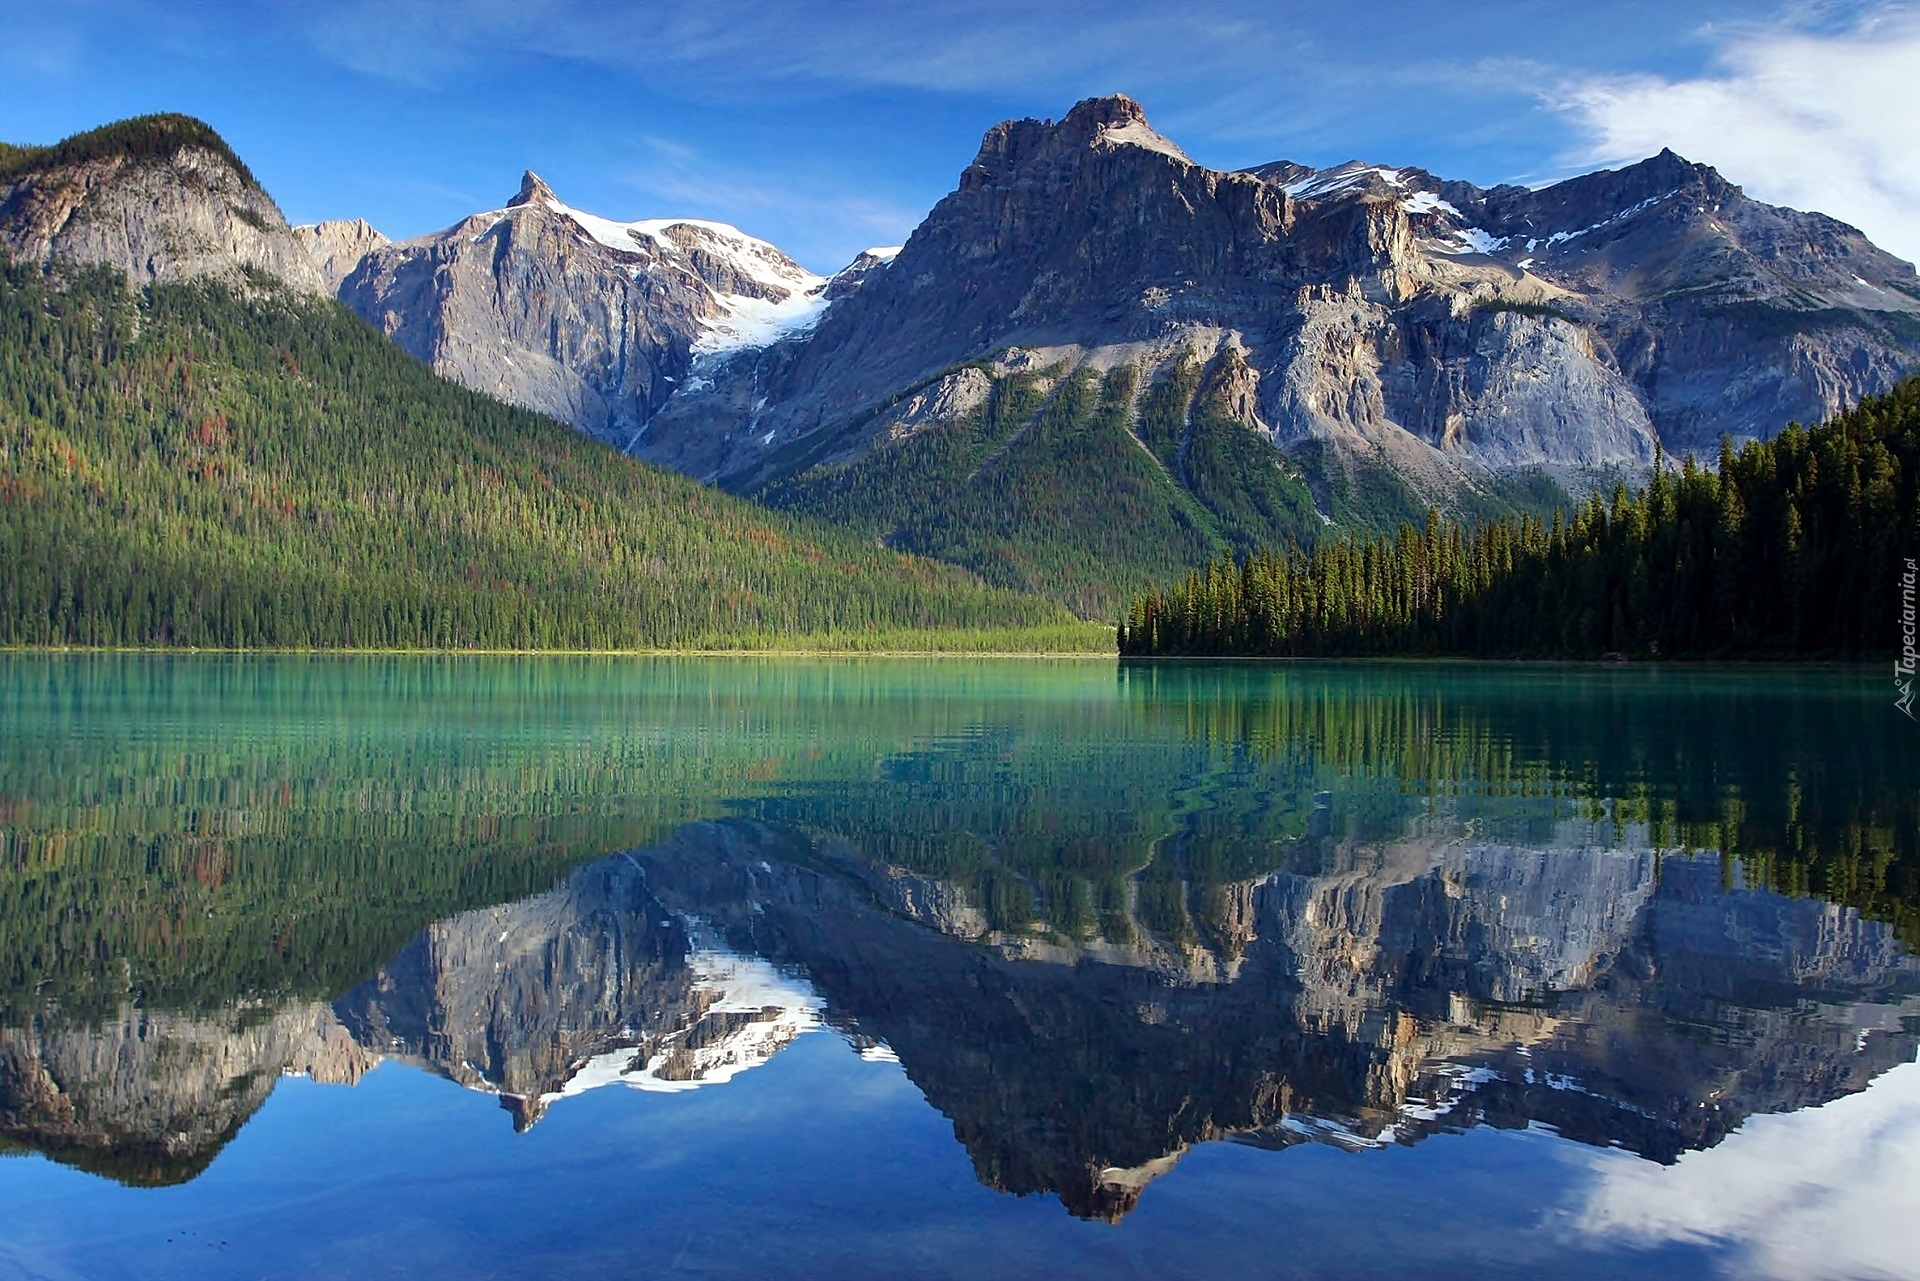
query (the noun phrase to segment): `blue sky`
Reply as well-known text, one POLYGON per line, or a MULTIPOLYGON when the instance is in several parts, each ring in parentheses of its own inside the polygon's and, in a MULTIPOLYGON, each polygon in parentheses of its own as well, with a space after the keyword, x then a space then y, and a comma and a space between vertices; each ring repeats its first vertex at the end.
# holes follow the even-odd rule
POLYGON ((868 244, 897 243, 954 182, 988 125, 1011 116, 1059 117, 1079 97, 1122 90, 1142 101, 1155 125, 1203 163, 1227 169, 1283 158, 1325 165, 1357 156, 1479 181, 1535 183, 1674 146, 1768 199, 1846 217, 1903 257, 1920 257, 1920 0, 1587 0, 1146 3, 1001 0, 596 3, 574 0, 0 0, 0 139, 36 143, 141 111, 180 110, 205 118, 228 138, 295 222, 362 215, 396 238, 423 233, 504 202, 533 167, 572 205, 614 217, 699 216, 729 221, 828 271, 868 244))

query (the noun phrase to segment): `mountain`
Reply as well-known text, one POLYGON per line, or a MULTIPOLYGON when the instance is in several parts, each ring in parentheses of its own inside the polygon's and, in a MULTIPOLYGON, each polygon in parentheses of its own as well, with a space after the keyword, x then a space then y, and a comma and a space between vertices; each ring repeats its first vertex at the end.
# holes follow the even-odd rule
POLYGON ((1066 603, 1084 616, 1111 616, 1128 595, 1226 553, 1317 540, 1327 531, 1387 531, 1433 505, 1465 519, 1565 505, 1567 494, 1646 472, 1656 455, 1715 457, 1721 437, 1766 438, 1791 420, 1817 421, 1897 382, 1920 356, 1920 288, 1913 271, 1837 220, 1759 203, 1712 170, 1669 153, 1536 190, 1475 185, 1358 161, 1323 170, 1283 161, 1232 174, 1204 168, 1151 126, 1138 104, 1122 96, 1082 101, 1060 121, 1014 120, 989 129, 973 162, 897 253, 865 255, 824 284, 726 228, 729 253, 768 254, 767 298, 793 321, 716 335, 733 285, 662 238, 668 223, 612 224, 564 207, 531 178, 517 206, 368 257, 341 296, 439 371, 512 400, 536 405, 673 469, 1066 603))
POLYGON ((236 285, 262 274, 302 294, 325 294, 328 283, 277 207, 241 161, 210 127, 186 116, 163 114, 135 118, 89 131, 45 147, 0 147, 0 255, 22 264, 104 264, 123 270, 132 286, 211 278, 236 285))
POLYGON ((936 205, 886 272, 826 316, 806 342, 774 349, 740 376, 754 402, 766 395, 754 433, 722 442, 711 427, 724 406, 675 405, 649 430, 647 450, 742 487, 793 466, 792 440, 810 439, 815 456, 843 449, 854 418, 905 388, 1016 346, 1057 353, 1075 366, 1138 366, 1143 388, 1184 359, 1212 362, 1239 351, 1253 375, 1224 400, 1232 415, 1289 450, 1324 444, 1341 460, 1377 458, 1419 491, 1513 467, 1647 463, 1658 438, 1672 454, 1715 452, 1720 435, 1766 436, 1790 419, 1816 420, 1894 382, 1920 351, 1920 288, 1911 269, 1835 220, 1752 202, 1712 170, 1666 153, 1625 170, 1588 175, 1537 192, 1444 182, 1421 171, 1352 164, 1318 172, 1285 162, 1235 174, 1204 169, 1151 129, 1137 103, 1118 97, 1081 102, 1059 123, 1025 120, 994 127, 953 193, 936 205))
MULTIPOLYGON (((961 571, 885 551, 845 532, 785 517, 600 447, 557 423, 439 380, 328 297, 314 257, 377 242, 370 228, 295 233, 217 134, 185 117, 147 117, 5 156, 0 219, 0 557, 0 644, 509 648, 648 648, 665 646, 997 644, 974 628, 1069 626, 1043 646, 1099 644, 1060 607, 991 588, 961 571)), ((731 311, 704 313, 709 335, 735 334, 764 318, 743 264, 726 278, 700 240, 718 232, 669 228, 691 246, 680 254, 739 291, 731 311)))
POLYGON ((368 254, 389 244, 390 240, 363 219, 333 221, 294 227, 293 232, 319 271, 328 293, 337 293, 343 280, 368 254))
MULTIPOLYGON (((504 208, 475 215, 444 231, 395 244, 370 244, 350 269, 344 251, 332 253, 341 273, 337 295, 416 358, 445 377, 572 423, 587 433, 627 446, 673 393, 699 384, 696 366, 733 349, 758 346, 805 330, 866 271, 858 263, 838 285, 806 270, 775 248, 724 224, 699 220, 658 220, 618 223, 568 207, 531 171, 504 208)), ((316 235, 339 242, 338 224, 322 224, 316 235)))

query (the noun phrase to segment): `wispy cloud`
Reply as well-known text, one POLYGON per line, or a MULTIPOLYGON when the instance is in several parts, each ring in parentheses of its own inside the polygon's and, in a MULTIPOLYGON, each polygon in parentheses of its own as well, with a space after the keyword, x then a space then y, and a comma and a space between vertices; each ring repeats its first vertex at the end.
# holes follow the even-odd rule
MULTIPOLYGON (((1910 5, 1884 6, 1841 27, 1798 23, 1766 30, 1735 28, 1719 33, 1720 47, 1710 74, 1688 79, 1635 76, 1582 79, 1548 96, 1551 105, 1574 120, 1584 136, 1566 159, 1574 168, 1643 158, 1665 146, 1714 166, 1762 200, 1828 213, 1861 228, 1874 242, 1910 260, 1920 259, 1920 99, 1915 98, 1915 74, 1920 65, 1920 11, 1910 5)), ((1826 7, 1809 7, 1808 19, 1831 19, 1826 7)))
MULTIPOLYGON (((1160 0, 1035 5, 1029 0, 949 0, 908 6, 893 0, 763 3, 759 0, 670 0, 618 9, 575 0, 344 0, 302 12, 309 36, 333 61, 414 86, 453 87, 505 52, 608 67, 685 102, 733 106, 853 94, 915 93, 1033 104, 1036 113, 1059 114, 1080 97, 1121 91, 1144 100, 1162 128, 1252 161, 1279 158, 1274 146, 1305 147, 1328 154, 1355 145, 1366 121, 1425 119, 1433 104, 1472 79, 1460 66, 1478 59, 1481 41, 1451 27, 1438 43, 1421 0, 1362 0, 1353 15, 1334 13, 1316 0, 1203 0, 1174 17, 1160 0)), ((1496 11, 1520 6, 1523 0, 1491 0, 1496 11)), ((1501 93, 1524 102, 1524 92, 1508 84, 1501 93)))
POLYGON ((37 21, 29 17, 9 22, 8 38, 0 43, 0 72, 26 80, 58 80, 70 76, 81 63, 82 41, 75 31, 51 22, 37 21))
MULTIPOLYGON (((332 62, 445 97, 471 93, 502 67, 538 68, 542 60, 595 68, 671 102, 724 115, 840 101, 910 105, 971 99, 987 110, 1057 114, 1078 97, 1121 90, 1143 99, 1158 125, 1203 160, 1231 166, 1285 157, 1320 163, 1354 156, 1423 166, 1484 182, 1546 179, 1576 169, 1638 159, 1668 146, 1720 168, 1760 198, 1840 216, 1898 254, 1920 257, 1920 118, 1908 83, 1920 57, 1920 0, 1616 0, 1542 16, 1535 0, 1487 0, 1473 24, 1438 19, 1426 0, 1357 0, 1338 9, 1306 0, 1199 0, 1175 17, 1157 0, 1035 4, 1028 0, 953 0, 905 6, 894 0, 664 0, 619 5, 593 0, 347 0, 298 7, 282 0, 274 8, 332 62)), ((781 210, 776 224, 849 222, 891 239, 891 208, 807 195, 806 158, 764 158, 760 172, 697 172, 691 156, 660 151, 630 185, 648 195, 744 222, 758 209, 781 210)), ((840 180, 859 166, 843 156, 840 180)))
POLYGON ((1281 6, 1229 3, 1214 13, 1171 19, 1163 6, 1134 0, 1113 0, 1095 12, 1009 0, 949 0, 935 5, 901 6, 894 0, 836 0, 832 4, 768 3, 757 0, 680 0, 619 8, 577 0, 355 0, 314 8, 307 28, 326 53, 357 69, 414 83, 454 74, 475 58, 502 47, 613 66, 715 95, 869 86, 952 92, 1018 92, 1036 84, 1132 82, 1244 72, 1289 47, 1292 24, 1281 6))

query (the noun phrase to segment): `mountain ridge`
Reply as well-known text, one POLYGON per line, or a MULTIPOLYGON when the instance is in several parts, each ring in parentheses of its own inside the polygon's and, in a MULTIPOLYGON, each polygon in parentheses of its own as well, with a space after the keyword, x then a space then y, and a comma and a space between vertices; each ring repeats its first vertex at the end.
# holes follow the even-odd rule
MULTIPOLYGON (((1323 438, 1364 454, 1377 445, 1412 476, 1443 476, 1478 450, 1499 466, 1556 460, 1552 443, 1513 442, 1489 393, 1503 368, 1587 371, 1568 388, 1587 421, 1557 421, 1546 405, 1527 406, 1530 424, 1557 427, 1561 446, 1595 442, 1580 461, 1648 463, 1657 431, 1670 453, 1710 452, 1723 425, 1739 437, 1767 434, 1790 419, 1819 419, 1899 372, 1883 352, 1865 380, 1833 380, 1816 360, 1772 375, 1795 394, 1762 413, 1738 402, 1699 427, 1656 384, 1662 349, 1598 292, 1616 281, 1608 248, 1653 209, 1638 189, 1713 172, 1670 156, 1529 193, 1502 187, 1477 198, 1502 216, 1493 231, 1471 226, 1437 191, 1420 201, 1400 171, 1369 167, 1352 182, 1283 183, 1195 166, 1176 149, 1107 144, 1147 125, 1131 99, 1082 102, 1060 122, 1019 121, 993 127, 953 193, 934 208, 894 264, 909 281, 882 282, 851 310, 886 313, 869 323, 831 312, 789 370, 773 358, 755 373, 753 394, 796 403, 778 430, 803 435, 857 412, 888 384, 903 384, 999 345, 1096 349, 1211 328, 1235 332, 1263 357, 1262 423, 1282 446, 1323 438), (1537 229, 1566 264, 1529 261, 1513 238, 1536 206, 1577 212, 1604 189, 1626 200, 1613 233, 1596 237, 1595 221, 1537 229), (1458 323, 1478 305, 1514 309, 1488 333, 1458 323), (1129 226, 1159 218, 1169 235, 1130 238, 1129 226), (1627 434, 1613 436, 1565 430, 1609 423, 1627 434), (954 279, 940 283, 920 277, 943 270, 954 279), (1163 178, 1180 190, 1159 198, 1163 178)), ((751 449, 715 453, 715 414, 677 431, 671 406, 652 450, 690 449, 684 460, 719 477, 754 474, 751 449)), ((1912 271, 1831 220, 1798 214, 1785 220, 1829 255, 1872 257, 1866 269, 1912 287, 1912 271)), ((1756 254, 1726 253, 1746 274, 1728 301, 1776 302, 1792 291, 1755 266, 1756 254)), ((1880 286, 1870 300, 1892 314, 1920 312, 1920 296, 1880 286)), ((1905 362, 1920 348, 1916 339, 1898 353, 1905 362)), ((1769 267, 1783 260, 1772 234, 1769 267)), ((1737 191, 1713 174, 1721 194, 1737 191)))
POLYGON ((532 171, 505 205, 398 244, 359 221, 288 229, 269 199, 191 131, 114 154, 19 169, 0 194, 0 241, 24 262, 107 262, 138 283, 212 276, 244 291, 260 273, 304 293, 333 293, 422 365, 499 400, 536 409, 635 456, 771 505, 850 525, 863 539, 956 564, 1004 588, 1041 593, 1087 617, 1113 617, 1128 597, 1226 554, 1390 530, 1432 508, 1464 521, 1569 506, 1569 497, 1647 475, 1657 455, 1712 457, 1721 437, 1760 438, 1893 386, 1920 357, 1920 289, 1912 270, 1837 220, 1756 203, 1712 169, 1671 153, 1541 188, 1483 187, 1359 160, 1321 170, 1283 160, 1232 173, 1199 166, 1125 95, 1083 100, 1058 121, 1012 120, 991 127, 955 185, 899 249, 874 250, 827 277, 730 225, 699 219, 608 220, 567 205, 532 171), (169 183, 157 221, 127 210, 169 183))

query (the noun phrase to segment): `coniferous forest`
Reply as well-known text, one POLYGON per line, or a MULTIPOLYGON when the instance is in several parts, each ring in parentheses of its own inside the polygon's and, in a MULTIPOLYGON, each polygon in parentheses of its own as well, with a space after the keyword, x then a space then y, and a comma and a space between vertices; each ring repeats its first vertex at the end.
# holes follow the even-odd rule
POLYGON ((296 300, 261 280, 245 299, 218 285, 161 285, 137 297, 108 269, 49 279, 33 267, 0 267, 0 564, 0 645, 566 649, 709 647, 1093 648, 1110 644, 1108 630, 1079 623, 1060 606, 985 584, 960 569, 880 549, 858 536, 779 514, 619 455, 558 424, 440 380, 337 303, 296 300))
MULTIPOLYGON (((785 515, 624 458, 556 424, 441 381, 338 306, 294 300, 263 282, 244 299, 216 285, 162 286, 135 296, 107 270, 49 278, 29 267, 0 271, 0 556, 11 568, 0 590, 0 644, 506 649, 740 647, 1094 649, 1101 632, 1029 592, 1092 606, 1063 562, 1050 575, 1000 574, 994 555, 961 558, 935 537, 887 537, 904 556, 875 546, 875 525, 828 504, 774 500, 785 515), (923 555, 965 562, 992 583, 923 555)), ((1425 525, 1253 552, 1258 529, 1290 526, 1264 508, 1225 538, 1209 567, 1135 599, 1118 627, 1123 655, 1440 655, 1509 657, 1867 657, 1898 647, 1899 576, 1920 550, 1920 382, 1910 382, 1825 424, 1723 452, 1716 468, 1661 469, 1643 492, 1596 495, 1565 517, 1510 516, 1471 524, 1429 513, 1425 525)), ((1002 386, 988 407, 1024 420, 1039 408, 1002 386)), ((1072 404, 1109 399, 1082 376, 1072 404)))
POLYGON ((1127 655, 1335 656, 1452 654, 1493 657, 1869 657, 1899 648, 1900 577, 1920 551, 1920 380, 1912 380, 1816 428, 1790 425, 1773 439, 1734 450, 1724 443, 1716 470, 1686 462, 1677 472, 1661 467, 1643 492, 1595 495, 1568 517, 1497 519, 1471 527, 1430 514, 1422 529, 1405 524, 1391 537, 1353 538, 1214 562, 1175 586, 1135 599, 1120 626, 1120 650, 1127 655))

